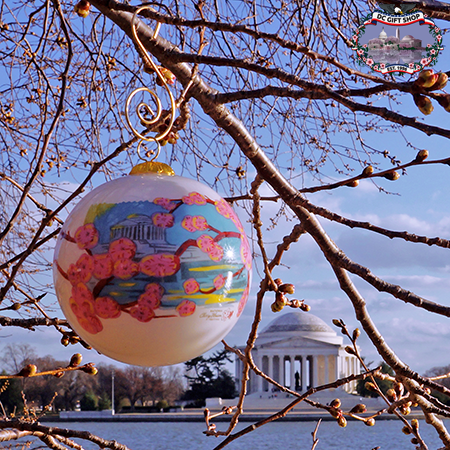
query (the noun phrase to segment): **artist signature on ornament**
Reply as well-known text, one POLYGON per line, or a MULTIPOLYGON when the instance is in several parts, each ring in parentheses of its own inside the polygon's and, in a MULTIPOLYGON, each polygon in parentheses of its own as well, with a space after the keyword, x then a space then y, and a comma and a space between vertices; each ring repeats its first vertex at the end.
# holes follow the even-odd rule
POLYGON ((230 309, 228 310, 214 309, 212 310, 206 311, 200 314, 199 318, 214 321, 223 321, 231 319, 234 313, 234 311, 230 309))

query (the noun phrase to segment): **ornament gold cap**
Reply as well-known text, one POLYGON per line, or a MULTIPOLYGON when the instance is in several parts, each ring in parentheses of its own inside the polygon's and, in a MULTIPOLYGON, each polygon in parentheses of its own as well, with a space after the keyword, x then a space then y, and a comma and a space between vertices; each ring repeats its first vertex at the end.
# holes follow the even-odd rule
POLYGON ((149 173, 155 173, 161 175, 174 176, 175 174, 174 170, 168 165, 164 163, 153 161, 147 161, 137 165, 132 168, 129 175, 139 175, 149 173))

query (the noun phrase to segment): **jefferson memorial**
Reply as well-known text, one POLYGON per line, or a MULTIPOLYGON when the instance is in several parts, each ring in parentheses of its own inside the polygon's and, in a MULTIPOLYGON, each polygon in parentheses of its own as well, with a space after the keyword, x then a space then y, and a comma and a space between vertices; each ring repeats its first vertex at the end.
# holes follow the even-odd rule
MULTIPOLYGON (((345 346, 343 342, 343 337, 339 335, 321 319, 309 313, 298 311, 294 311, 278 316, 263 330, 256 340, 253 355, 256 365, 270 377, 282 385, 298 392, 303 392, 310 388, 335 381, 336 379, 360 373, 360 364, 356 357, 345 352, 345 346)), ((262 396, 275 395, 277 390, 265 380, 257 376, 251 371, 248 386, 248 393, 262 396)), ((236 385, 240 387, 242 377, 243 363, 236 357, 235 364, 236 385)), ((356 385, 356 381, 341 387, 349 393, 354 393, 356 385)), ((239 348, 244 351, 244 346, 239 348)))

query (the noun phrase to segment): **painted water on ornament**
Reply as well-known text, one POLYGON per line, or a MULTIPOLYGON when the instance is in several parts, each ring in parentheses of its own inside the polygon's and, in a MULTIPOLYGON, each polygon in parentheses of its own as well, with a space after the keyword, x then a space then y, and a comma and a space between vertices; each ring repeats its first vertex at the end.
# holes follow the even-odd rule
MULTIPOLYGON (((206 426, 202 423, 172 422, 146 423, 100 423, 66 423, 44 424, 65 428, 88 431, 105 439, 113 439, 133 450, 213 450, 225 438, 206 437, 203 433, 206 426)), ((399 420, 379 420, 374 427, 368 427, 358 422, 349 422, 346 428, 341 428, 334 422, 321 422, 317 436, 320 440, 315 450, 369 450, 379 446, 381 450, 388 450, 413 449, 414 445, 410 443, 410 438, 401 432, 403 425, 399 420)), ((310 422, 277 422, 266 425, 244 436, 229 444, 225 449, 236 450, 309 450, 312 446, 312 434, 317 422, 310 422)), ((420 421, 420 432, 430 450, 436 450, 443 445, 431 427, 426 426, 425 421, 420 421)), ((82 441, 83 448, 91 450, 99 447, 82 441)), ((236 430, 240 430, 251 424, 241 422, 236 430)), ((225 429, 226 423, 217 423, 219 429, 225 429)), ((445 426, 450 426, 450 420, 445 420, 445 426)))

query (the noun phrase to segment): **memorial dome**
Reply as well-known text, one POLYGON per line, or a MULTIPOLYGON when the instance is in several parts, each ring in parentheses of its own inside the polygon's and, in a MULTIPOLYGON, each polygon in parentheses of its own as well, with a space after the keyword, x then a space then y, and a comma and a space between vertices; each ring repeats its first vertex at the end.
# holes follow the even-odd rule
POLYGON ((336 335, 336 332, 321 319, 313 314, 299 311, 295 311, 284 314, 276 318, 263 330, 261 334, 274 333, 285 333, 289 332, 302 333, 307 333, 316 332, 336 335))

